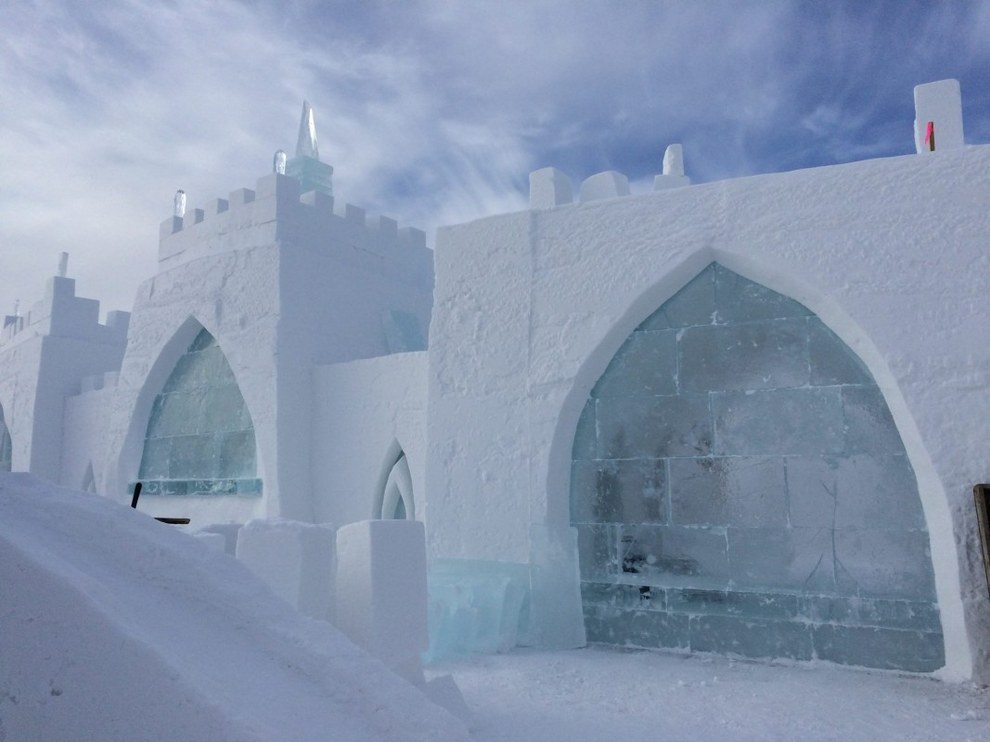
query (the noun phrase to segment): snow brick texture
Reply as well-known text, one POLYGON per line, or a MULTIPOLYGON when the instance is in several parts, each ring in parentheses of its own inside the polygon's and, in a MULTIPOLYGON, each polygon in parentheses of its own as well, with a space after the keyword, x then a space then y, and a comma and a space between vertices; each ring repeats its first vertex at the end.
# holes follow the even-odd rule
POLYGON ((928 672, 944 665, 944 647, 926 529, 916 479, 881 392, 859 359, 806 307, 713 263, 637 328, 620 349, 592 391, 579 423, 572 452, 571 521, 578 528, 584 612, 589 641, 804 660, 817 658, 845 664, 928 672))

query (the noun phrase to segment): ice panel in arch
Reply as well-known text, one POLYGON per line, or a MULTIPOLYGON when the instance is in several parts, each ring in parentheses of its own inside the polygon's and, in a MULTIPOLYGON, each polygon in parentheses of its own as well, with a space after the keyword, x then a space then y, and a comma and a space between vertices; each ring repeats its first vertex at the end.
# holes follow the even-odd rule
POLYGON ((670 637, 644 637, 644 627, 680 626, 681 639, 695 649, 802 658, 827 647, 832 660, 876 667, 918 668, 908 649, 920 646, 937 662, 941 631, 933 585, 929 544, 915 476, 884 398, 862 361, 804 305, 714 263, 641 322, 594 385, 575 435, 570 474, 571 520, 577 531, 584 612, 592 638, 661 646, 670 637), (727 605, 760 619, 752 629, 765 635, 719 643, 717 631, 746 627, 728 621, 727 605), (650 596, 648 617, 643 602, 603 602, 609 585, 650 596), (885 632, 873 655, 863 626, 885 632), (916 627, 905 615, 920 616, 921 640, 899 640, 916 627), (804 609, 811 604, 832 606, 828 613, 804 609))
POLYGON ((251 418, 231 368, 215 339, 207 330, 202 329, 176 363, 171 374, 153 403, 139 473, 148 494, 182 494, 186 492, 204 492, 212 494, 242 494, 236 481, 256 482, 256 442, 251 418))

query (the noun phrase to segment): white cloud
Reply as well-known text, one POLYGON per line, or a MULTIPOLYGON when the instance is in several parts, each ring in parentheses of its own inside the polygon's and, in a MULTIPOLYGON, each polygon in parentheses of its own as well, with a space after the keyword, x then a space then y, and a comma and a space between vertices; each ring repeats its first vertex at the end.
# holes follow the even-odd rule
POLYGON ((858 3, 580 1, 286 3, 189 0, 80 3, 69 0, 15 1, 0 14, 0 256, 0 312, 16 298, 37 299, 62 250, 70 251, 79 292, 104 300, 104 308, 129 308, 136 283, 155 272, 157 224, 169 214, 173 190, 184 187, 192 205, 251 184, 268 170, 274 149, 292 150, 301 101, 307 97, 315 105, 322 158, 334 165, 337 197, 425 228, 524 207, 528 171, 548 165, 562 167, 578 180, 601 169, 625 169, 634 181, 648 183, 668 142, 683 141, 688 172, 696 181, 751 173, 891 149, 889 111, 903 99, 910 115, 910 88, 921 74, 960 75, 986 59, 987 2, 960 16, 956 4, 902 6, 888 1, 866 10, 858 3))

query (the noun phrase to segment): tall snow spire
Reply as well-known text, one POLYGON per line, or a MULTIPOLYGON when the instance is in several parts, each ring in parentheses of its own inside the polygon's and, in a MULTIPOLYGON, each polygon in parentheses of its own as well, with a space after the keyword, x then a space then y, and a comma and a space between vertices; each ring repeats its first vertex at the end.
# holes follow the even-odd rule
MULTIPOLYGON (((293 158, 285 162, 284 174, 300 181, 300 192, 316 191, 328 195, 332 195, 332 181, 333 167, 320 161, 319 156, 313 108, 308 101, 304 101, 303 105, 295 154, 293 158)), ((273 168, 279 174, 279 157, 277 153, 273 168)))
POLYGON ((295 155, 298 157, 308 157, 319 160, 319 156, 314 114, 312 107, 308 101, 304 100, 303 104, 295 155))

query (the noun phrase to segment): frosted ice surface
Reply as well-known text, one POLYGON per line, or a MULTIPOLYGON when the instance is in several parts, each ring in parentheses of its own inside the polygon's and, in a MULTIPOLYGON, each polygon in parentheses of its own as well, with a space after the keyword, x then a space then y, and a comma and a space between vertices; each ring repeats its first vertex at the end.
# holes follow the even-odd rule
POLYGON ((256 442, 250 416, 229 364, 211 334, 202 329, 179 360, 152 406, 139 475, 146 484, 148 494, 260 494, 260 480, 256 479, 256 442))
POLYGON ((710 266, 681 289, 659 309, 642 322, 636 330, 641 331, 661 330, 711 324, 714 320, 715 310, 714 267, 710 266))
POLYGON ((589 640, 805 659, 817 656, 840 662, 931 671, 943 662, 941 626, 934 591, 928 540, 916 479, 885 401, 862 362, 807 307, 713 263, 638 326, 619 351, 595 386, 576 427, 571 466, 571 519, 577 531, 584 614, 589 640))
POLYGON ((809 378, 809 365, 807 344, 807 322, 802 319, 785 319, 733 325, 709 325, 686 329, 681 336, 677 358, 682 390, 705 391, 739 389, 771 389, 806 386, 809 378))
POLYGON ((733 524, 752 527, 787 526, 785 473, 783 459, 778 457, 732 457, 728 458, 679 458, 670 460, 671 481, 677 484, 671 488, 672 522, 684 525, 726 525, 733 524))
POLYGON ((838 453, 842 452, 844 424, 841 392, 835 388, 816 388, 759 390, 755 392, 739 391, 712 394, 712 411, 714 416, 717 453, 724 455, 811 455, 825 453, 838 453))
POLYGON ((420 329, 419 321, 414 314, 401 310, 389 310, 383 313, 382 322, 385 335, 386 346, 389 353, 400 353, 426 350, 426 342, 420 329))
POLYGON ((471 560, 437 559, 433 561, 428 577, 429 595, 429 649, 425 659, 432 661, 473 652, 489 652, 506 651, 517 644, 527 599, 529 574, 526 565, 512 563, 471 560))
POLYGON ((677 359, 675 352, 676 333, 672 330, 658 333, 635 332, 615 355, 598 383, 592 391, 592 396, 597 398, 623 396, 633 389, 656 395, 670 395, 676 393, 677 359))
POLYGON ((623 397, 610 400, 599 400, 597 411, 598 435, 598 453, 601 458, 656 458, 668 456, 688 456, 707 455, 711 452, 713 435, 708 394, 683 394, 669 397, 623 397))

